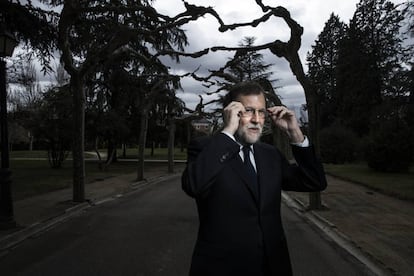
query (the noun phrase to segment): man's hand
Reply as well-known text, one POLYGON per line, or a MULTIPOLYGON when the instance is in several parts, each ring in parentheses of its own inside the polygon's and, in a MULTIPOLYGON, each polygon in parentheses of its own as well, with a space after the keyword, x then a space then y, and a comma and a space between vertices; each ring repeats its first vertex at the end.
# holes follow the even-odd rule
POLYGON ((278 128, 285 132, 288 136, 291 143, 300 143, 304 141, 304 136, 299 126, 294 112, 290 110, 283 106, 275 106, 267 109, 269 115, 272 120, 278 128))
POLYGON ((239 126, 240 116, 239 118, 239 113, 245 110, 244 106, 239 102, 234 101, 229 104, 229 105, 225 107, 223 111, 224 113, 223 117, 224 123, 224 127, 223 131, 228 133, 232 135, 234 135, 237 130, 239 126))

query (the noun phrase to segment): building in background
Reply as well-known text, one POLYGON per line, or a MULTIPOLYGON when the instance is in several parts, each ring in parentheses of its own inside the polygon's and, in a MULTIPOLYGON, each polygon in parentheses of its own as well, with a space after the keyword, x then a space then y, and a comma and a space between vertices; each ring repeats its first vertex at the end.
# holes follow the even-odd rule
POLYGON ((191 125, 193 128, 194 132, 198 133, 202 135, 208 135, 211 133, 213 124, 212 123, 212 122, 207 119, 203 118, 200 119, 192 120, 191 125))

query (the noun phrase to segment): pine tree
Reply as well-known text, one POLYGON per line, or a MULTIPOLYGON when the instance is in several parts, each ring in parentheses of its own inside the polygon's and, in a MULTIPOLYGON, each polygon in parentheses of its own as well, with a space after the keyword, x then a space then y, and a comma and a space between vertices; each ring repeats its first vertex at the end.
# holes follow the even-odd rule
POLYGON ((335 116, 336 106, 333 100, 335 98, 337 82, 336 77, 336 72, 338 60, 339 43, 343 38, 347 30, 346 24, 340 21, 339 17, 332 13, 325 25, 323 30, 320 34, 312 47, 312 51, 307 55, 308 69, 308 76, 318 92, 318 99, 320 107, 321 127, 325 127, 331 124, 335 121, 335 116))
MULTIPOLYGON (((239 51, 236 57, 233 61, 230 67, 229 71, 235 78, 239 82, 250 80, 268 79, 272 73, 268 71, 272 64, 264 64, 263 58, 263 54, 256 51, 249 51, 239 51)), ((238 45, 239 47, 248 48, 254 46, 256 38, 254 37, 245 37, 238 45)))
POLYGON ((399 30, 403 17, 392 2, 384 0, 361 0, 353 17, 350 22, 347 34, 340 46, 337 75, 338 85, 338 93, 336 101, 340 104, 339 115, 343 123, 351 128, 360 135, 364 135, 369 132, 370 122, 374 108, 381 103, 382 96, 393 93, 392 80, 400 69, 403 52, 399 30))
POLYGON ((380 86, 381 80, 373 56, 364 52, 362 42, 354 36, 352 24, 347 37, 341 42, 340 55, 338 61, 337 75, 338 85, 337 93, 334 100, 338 105, 337 110, 339 119, 342 125, 350 128, 359 135, 362 136, 368 133, 372 111, 381 101, 380 86))
POLYGON ((389 84, 395 73, 400 67, 401 61, 403 58, 403 52, 402 39, 400 33, 402 22, 404 18, 402 14, 392 2, 385 0, 361 0, 353 17, 351 23, 357 32, 358 37, 363 45, 363 52, 373 57, 381 79, 381 92, 386 94, 389 93, 389 84))

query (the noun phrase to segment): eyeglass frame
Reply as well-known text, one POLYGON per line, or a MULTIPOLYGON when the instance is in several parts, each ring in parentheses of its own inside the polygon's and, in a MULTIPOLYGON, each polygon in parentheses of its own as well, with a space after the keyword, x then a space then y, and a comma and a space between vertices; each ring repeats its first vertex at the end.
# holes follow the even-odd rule
POLYGON ((243 117, 247 118, 251 118, 257 114, 259 118, 264 119, 262 118, 266 118, 268 113, 266 109, 255 109, 250 107, 246 107, 245 110, 246 111, 240 111, 240 116, 243 117))

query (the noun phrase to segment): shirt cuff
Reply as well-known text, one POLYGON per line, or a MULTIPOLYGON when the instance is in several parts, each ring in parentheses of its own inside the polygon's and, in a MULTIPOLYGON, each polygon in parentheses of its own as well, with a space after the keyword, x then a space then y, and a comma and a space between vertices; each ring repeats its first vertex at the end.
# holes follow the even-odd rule
POLYGON ((297 143, 292 143, 290 144, 296 146, 301 147, 309 147, 310 143, 309 144, 309 140, 306 135, 305 137, 304 135, 304 139, 305 138, 303 142, 297 143))

